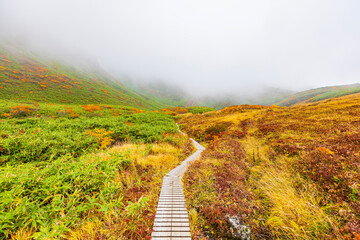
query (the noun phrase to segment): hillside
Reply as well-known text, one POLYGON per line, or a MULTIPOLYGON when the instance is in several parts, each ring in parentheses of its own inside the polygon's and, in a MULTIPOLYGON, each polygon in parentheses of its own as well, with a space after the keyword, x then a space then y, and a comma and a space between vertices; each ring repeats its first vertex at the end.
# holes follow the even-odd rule
POLYGON ((213 96, 202 97, 198 98, 189 98, 188 105, 200 105, 212 107, 216 109, 221 109, 232 105, 247 104, 263 105, 268 106, 274 105, 283 106, 291 106, 297 104, 308 103, 315 102, 327 99, 343 96, 360 92, 360 84, 355 84, 336 86, 331 86, 314 89, 309 90, 300 92, 295 92, 287 90, 275 88, 265 88, 259 93, 247 96, 238 95, 232 94, 213 96))
POLYGON ((127 81, 124 85, 135 91, 141 95, 145 97, 153 99, 165 105, 178 106, 183 106, 188 105, 187 103, 190 98, 188 94, 179 87, 163 81, 139 81, 135 82, 131 81, 127 81))
POLYGON ((272 104, 275 104, 281 106, 289 106, 301 103, 314 102, 323 100, 331 98, 334 98, 351 94, 360 92, 360 85, 358 82, 357 84, 334 86, 333 86, 318 88, 296 93, 292 95, 286 97, 279 100, 273 101, 272 104))
POLYGON ((291 106, 297 104, 308 103, 315 102, 327 99, 334 98, 360 92, 360 84, 355 84, 335 86, 331 86, 313 89, 308 90, 299 92, 295 92, 276 88, 265 88, 261 93, 251 95, 247 97, 240 95, 229 94, 225 96, 212 96, 197 98, 189 99, 190 105, 201 105, 208 106, 212 107, 216 109, 221 109, 232 105, 247 104, 263 105, 268 106, 274 105, 283 106, 291 106))
POLYGON ((44 60, 39 57, 14 48, 8 48, 4 47, 0 49, 0 99, 7 100, 28 100, 42 102, 76 104, 115 104, 134 107, 141 109, 158 109, 168 107, 172 105, 159 102, 149 97, 144 96, 130 90, 107 74, 103 71, 96 69, 92 71, 87 71, 54 61, 44 60))
POLYGON ((359 165, 360 159, 360 123, 358 119, 360 112, 360 93, 311 103, 299 104, 290 108, 286 107, 250 105, 233 106, 221 110, 200 115, 182 115, 178 122, 182 130, 207 147, 200 160, 190 166, 184 181, 191 222, 193 239, 234 239, 234 221, 245 234, 251 234, 252 239, 360 239, 360 187, 359 183, 360 177, 359 165))
POLYGON ((184 181, 193 239, 232 239, 234 230, 231 223, 238 222, 245 233, 255 239, 355 239, 360 237, 359 138, 360 125, 356 117, 360 114, 360 84, 320 88, 295 94, 283 100, 279 100, 287 92, 274 89, 258 98, 259 102, 278 101, 279 105, 292 105, 288 107, 253 105, 234 105, 217 111, 208 107, 171 107, 200 103, 222 107, 241 100, 231 96, 193 99, 178 89, 159 83, 144 84, 133 88, 120 83, 96 66, 90 70, 51 61, 18 50, 0 49, 0 56, 0 174, 1 178, 0 197, 4 199, 0 204, 0 238, 8 239, 59 238, 90 238, 94 232, 99 238, 146 239, 151 234, 162 177, 193 151, 188 138, 177 132, 176 119, 183 131, 207 147, 201 159, 193 164, 185 176, 184 181))
POLYGON ((173 117, 163 114, 115 105, 85 105, 42 103, 18 103, 7 100, 0 100, 0 223, 0 239, 90 239, 95 235, 100 239, 147 239, 151 234, 151 229, 163 177, 183 160, 192 150, 189 140, 178 132, 173 117))
POLYGON ((192 152, 192 145, 188 138, 179 133, 173 117, 177 111, 199 113, 213 110, 208 108, 171 108, 170 105, 136 93, 118 82, 95 65, 91 70, 52 61, 15 49, 2 49, 0 51, 0 235, 0 239, 88 239, 92 238, 107 239, 146 239, 150 238, 157 202, 157 197, 160 192, 163 177, 192 152))

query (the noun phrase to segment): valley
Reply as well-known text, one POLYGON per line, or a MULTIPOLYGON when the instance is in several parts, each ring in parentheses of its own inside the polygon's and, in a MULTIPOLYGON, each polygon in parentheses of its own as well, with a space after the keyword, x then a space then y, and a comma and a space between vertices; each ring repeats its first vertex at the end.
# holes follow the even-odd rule
POLYGON ((24 0, 0 0, 0 240, 360 240, 360 2, 356 0, 330 1, 326 0, 190 1, 139 0, 125 1, 78 0, 74 1, 24 0))
POLYGON ((82 70, 62 63, 42 62, 39 58, 19 52, 11 53, 2 49, 0 60, 0 239, 152 239, 156 210, 163 179, 167 174, 195 151, 189 138, 193 138, 207 148, 198 159, 191 164, 182 179, 192 239, 347 239, 360 239, 359 189, 360 135, 360 95, 358 85, 331 87, 300 92, 278 101, 276 105, 226 105, 217 110, 208 106, 186 106, 191 100, 174 93, 165 86, 156 92, 153 86, 145 86, 137 92, 106 74, 82 70), (176 124, 187 134, 181 135, 176 124))

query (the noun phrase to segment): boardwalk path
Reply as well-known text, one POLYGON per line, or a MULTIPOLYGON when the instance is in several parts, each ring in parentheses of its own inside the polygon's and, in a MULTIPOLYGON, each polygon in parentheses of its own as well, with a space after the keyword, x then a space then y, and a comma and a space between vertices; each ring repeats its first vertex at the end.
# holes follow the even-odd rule
POLYGON ((156 214, 154 224, 152 236, 152 240, 170 240, 174 239, 179 240, 191 240, 190 228, 186 206, 181 179, 187 168, 189 163, 197 159, 205 148, 191 138, 191 140, 197 151, 185 160, 177 167, 172 170, 164 177, 156 214))

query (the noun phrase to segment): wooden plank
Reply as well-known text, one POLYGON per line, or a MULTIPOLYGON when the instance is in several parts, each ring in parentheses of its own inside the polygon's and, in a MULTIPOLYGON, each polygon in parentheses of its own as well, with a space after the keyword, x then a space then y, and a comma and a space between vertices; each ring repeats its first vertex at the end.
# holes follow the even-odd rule
POLYGON ((164 177, 161 192, 159 198, 157 210, 153 227, 152 239, 155 240, 175 239, 180 240, 190 240, 191 236, 188 216, 182 183, 181 179, 187 168, 190 161, 196 160, 204 149, 206 149, 192 139, 193 144, 197 149, 197 151, 185 160, 177 167, 172 170, 164 177))

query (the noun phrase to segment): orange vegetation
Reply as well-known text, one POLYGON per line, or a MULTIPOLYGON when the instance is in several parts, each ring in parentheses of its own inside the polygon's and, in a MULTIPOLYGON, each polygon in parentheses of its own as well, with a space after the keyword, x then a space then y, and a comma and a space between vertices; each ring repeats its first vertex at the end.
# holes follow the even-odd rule
POLYGON ((77 118, 79 115, 73 111, 74 110, 70 107, 67 107, 65 111, 67 114, 73 118, 77 118))
POLYGON ((96 137, 98 142, 100 146, 100 149, 103 149, 110 145, 114 140, 111 135, 114 133, 111 131, 106 131, 106 129, 100 129, 96 128, 93 130, 86 130, 86 132, 88 135, 96 137))
POLYGON ((270 109, 277 108, 279 107, 275 105, 271 106, 253 105, 232 105, 234 106, 227 107, 221 110, 221 113, 230 113, 241 112, 250 110, 265 109, 270 109))
POLYGON ((83 110, 86 111, 91 112, 98 111, 102 109, 101 106, 93 105, 82 105, 83 110))
POLYGON ((134 108, 133 108, 130 110, 134 113, 140 113, 145 111, 140 109, 134 108))
MULTIPOLYGON (((189 172, 187 179, 187 188, 191 197, 190 206, 198 211, 195 219, 201 219, 194 225, 197 230, 214 231, 215 238, 230 237, 220 229, 229 229, 227 217, 231 211, 243 213, 240 217, 242 222, 252 228, 252 233, 265 238, 288 239, 356 239, 360 234, 360 117, 360 93, 348 96, 291 107, 233 106, 220 111, 204 115, 183 115, 179 122, 183 130, 191 136, 210 145, 204 153, 203 160, 194 165, 195 169, 189 172), (234 159, 239 163, 244 179, 238 179, 226 169, 235 167, 234 159), (247 151, 247 155, 231 156, 243 148, 247 151), (232 191, 240 191, 237 195, 242 197, 235 201, 232 191), (211 191, 214 195, 203 197, 204 191, 211 191), (202 206, 206 206, 206 210, 202 210, 202 206), (226 191, 230 186, 231 192, 226 191)), ((200 239, 203 233, 196 232, 200 239)))
POLYGON ((13 106, 15 107, 11 107, 11 113, 10 111, 11 116, 26 116, 30 114, 32 111, 34 109, 28 106, 13 106))
POLYGON ((159 112, 170 115, 182 114, 190 112, 188 111, 189 110, 183 107, 171 107, 169 108, 165 108, 158 111, 159 112))

